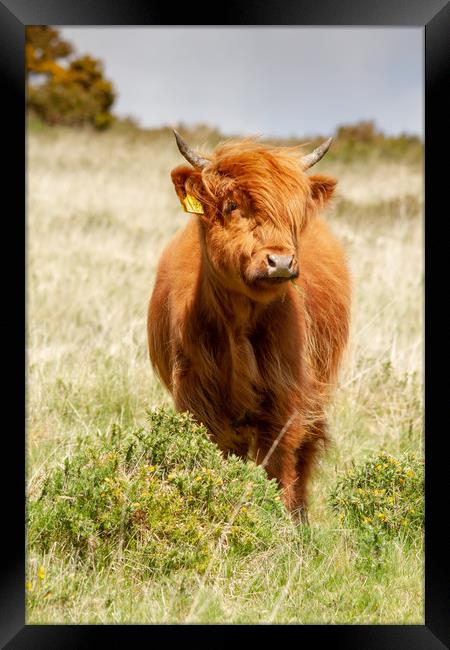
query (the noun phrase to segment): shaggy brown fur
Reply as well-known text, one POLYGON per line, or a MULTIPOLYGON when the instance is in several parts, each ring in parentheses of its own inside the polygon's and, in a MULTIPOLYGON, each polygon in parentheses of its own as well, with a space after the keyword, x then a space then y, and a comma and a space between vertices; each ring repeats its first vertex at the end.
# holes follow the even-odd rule
POLYGON ((305 509, 307 482, 319 448, 327 439, 325 411, 348 335, 350 303, 350 280, 343 250, 318 213, 333 193, 336 181, 325 176, 308 175, 302 170, 296 148, 269 148, 250 140, 226 143, 216 150, 203 170, 181 165, 172 171, 172 179, 180 201, 189 193, 202 203, 205 215, 192 215, 186 226, 173 237, 160 259, 148 314, 148 339, 151 362, 172 395, 178 411, 189 411, 208 428, 210 435, 224 453, 234 453, 244 458, 251 454, 282 487, 285 506, 294 513, 305 509), (268 254, 293 255, 300 274, 297 280, 270 282, 266 277, 268 254))

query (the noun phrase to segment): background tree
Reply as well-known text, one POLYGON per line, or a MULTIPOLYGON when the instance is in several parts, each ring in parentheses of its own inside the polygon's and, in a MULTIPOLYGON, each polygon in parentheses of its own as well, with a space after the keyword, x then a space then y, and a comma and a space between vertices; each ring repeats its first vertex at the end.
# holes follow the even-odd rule
POLYGON ((104 78, 103 67, 101 61, 90 56, 71 58, 73 51, 71 44, 63 40, 57 30, 48 26, 31 26, 26 28, 27 107, 43 120, 51 124, 79 125, 89 123, 100 129, 110 126, 114 118, 110 111, 115 99, 115 93, 112 83, 104 78))

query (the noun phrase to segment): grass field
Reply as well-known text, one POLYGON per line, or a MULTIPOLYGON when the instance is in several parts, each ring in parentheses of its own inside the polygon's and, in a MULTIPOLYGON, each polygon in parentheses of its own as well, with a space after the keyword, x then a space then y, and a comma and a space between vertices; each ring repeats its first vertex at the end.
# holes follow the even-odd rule
MULTIPOLYGON (((43 550, 30 523, 27 558, 27 623, 52 623, 267 622, 280 623, 424 623, 423 540, 419 533, 412 544, 399 534, 371 554, 354 543, 354 531, 330 507, 330 494, 341 477, 383 450, 395 458, 411 452, 422 458, 423 280, 422 169, 420 163, 383 160, 376 156, 343 163, 325 158, 316 169, 338 178, 338 193, 326 216, 348 252, 354 286, 351 339, 330 416, 332 447, 321 460, 313 482, 309 526, 295 531, 282 515, 270 514, 271 544, 239 556, 217 543, 205 572, 186 567, 148 573, 130 563, 122 547, 112 548, 99 563, 94 560, 101 549, 94 546, 88 563, 62 541, 43 550)), ((114 425, 126 432, 147 423, 146 411, 172 402, 150 369, 146 339, 146 312, 158 259, 166 242, 186 219, 172 188, 169 171, 181 161, 173 139, 165 132, 155 136, 123 132, 96 133, 59 128, 29 128, 27 145, 27 491, 29 504, 37 503, 47 479, 77 452, 80 439, 89 445, 114 425)))

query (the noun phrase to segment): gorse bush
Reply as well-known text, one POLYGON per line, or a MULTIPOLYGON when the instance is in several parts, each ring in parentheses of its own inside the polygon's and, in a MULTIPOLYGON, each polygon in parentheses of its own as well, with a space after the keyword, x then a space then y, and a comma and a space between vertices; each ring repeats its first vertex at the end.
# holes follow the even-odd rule
POLYGON ((295 528, 282 504, 276 482, 268 480, 264 470, 232 456, 225 460, 215 445, 207 438, 205 429, 195 423, 189 414, 177 414, 170 410, 163 409, 149 413, 149 428, 126 432, 114 425, 107 434, 99 435, 96 441, 80 441, 76 452, 48 475, 36 500, 30 502, 28 512, 28 532, 30 544, 42 552, 75 551, 81 561, 93 562, 98 566, 107 566, 109 557, 119 548, 138 572, 165 574, 177 569, 194 569, 202 573, 206 568, 218 544, 227 555, 242 556, 284 543, 295 534, 295 528))
POLYGON ((424 462, 412 454, 405 454, 399 459, 383 452, 361 465, 350 469, 339 481, 330 495, 330 500, 332 507, 343 523, 361 534, 363 538, 375 543, 401 536, 404 539, 415 540, 420 534, 423 528, 424 516, 424 462))

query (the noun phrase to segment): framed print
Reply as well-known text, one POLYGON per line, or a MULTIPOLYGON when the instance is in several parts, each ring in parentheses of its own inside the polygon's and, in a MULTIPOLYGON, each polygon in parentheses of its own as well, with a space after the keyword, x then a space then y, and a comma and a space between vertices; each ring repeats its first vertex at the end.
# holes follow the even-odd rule
POLYGON ((25 387, 16 356, 7 386, 26 422, 6 430, 5 567, 1 600, 1 648, 88 648, 110 633, 120 646, 132 636, 173 641, 219 634, 224 644, 242 629, 252 635, 283 633, 301 642, 330 643, 342 648, 442 648, 450 646, 448 561, 443 526, 445 503, 442 405, 446 403, 433 349, 444 337, 440 286, 443 238, 436 235, 444 189, 445 89, 448 55, 449 8, 445 1, 362 3, 313 3, 226 7, 218 25, 205 13, 181 6, 175 24, 169 24, 166 7, 93 2, 88 5, 1 0, 1 63, 7 131, 17 136, 7 150, 4 189, 8 195, 7 224, 12 227, 12 255, 5 256, 7 349, 16 354, 25 342, 25 387))

